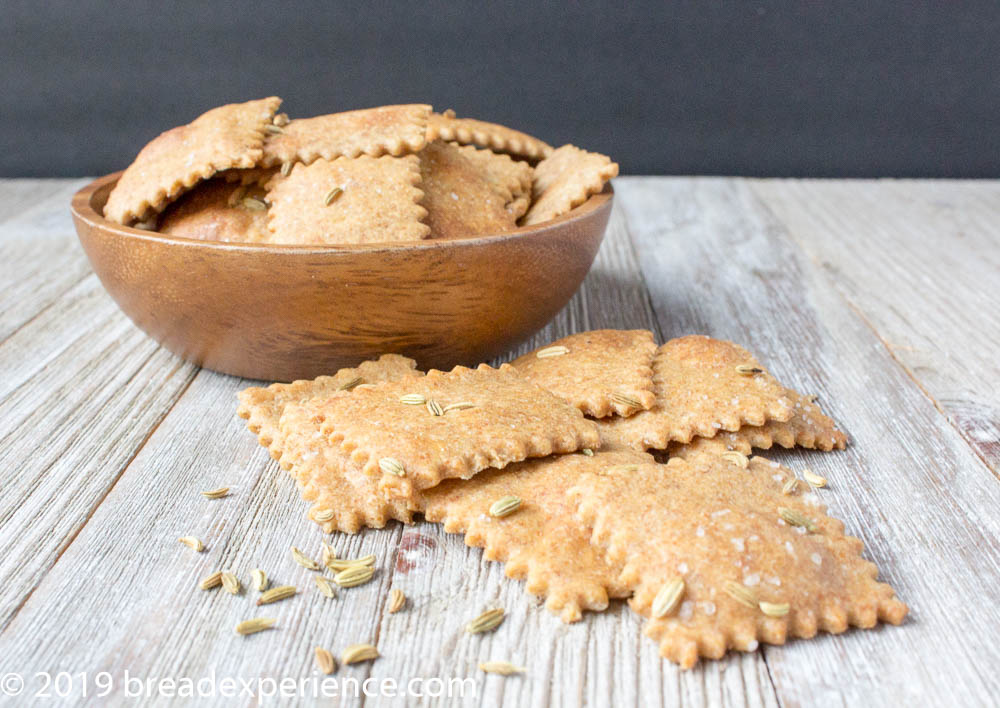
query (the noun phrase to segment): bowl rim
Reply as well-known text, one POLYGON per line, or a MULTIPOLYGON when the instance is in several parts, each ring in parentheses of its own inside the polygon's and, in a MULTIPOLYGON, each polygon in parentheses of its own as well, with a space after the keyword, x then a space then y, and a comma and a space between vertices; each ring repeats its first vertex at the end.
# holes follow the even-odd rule
POLYGON ((427 239, 409 242, 377 242, 365 244, 340 244, 318 245, 294 244, 263 244, 202 240, 163 234, 122 225, 105 218, 92 204, 95 193, 106 186, 113 186, 124 172, 119 171, 96 178, 73 194, 70 207, 74 217, 97 229, 113 232, 128 238, 183 246, 201 247, 212 250, 243 252, 257 254, 270 253, 295 254, 370 253, 437 249, 500 243, 518 239, 547 231, 554 227, 584 219, 613 200, 614 190, 609 180, 601 192, 590 196, 585 202, 555 219, 505 232, 447 239, 427 239))

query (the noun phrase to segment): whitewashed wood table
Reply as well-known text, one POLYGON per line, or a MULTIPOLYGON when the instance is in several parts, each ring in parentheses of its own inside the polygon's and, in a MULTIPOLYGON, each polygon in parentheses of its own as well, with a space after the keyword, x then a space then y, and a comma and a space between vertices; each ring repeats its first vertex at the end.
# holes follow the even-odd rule
MULTIPOLYGON (((340 668, 335 678, 394 678, 404 690, 410 678, 442 678, 416 689, 446 692, 449 678, 470 678, 464 698, 368 698, 365 703, 443 703, 528 705, 996 705, 1000 683, 1000 182, 820 181, 666 178, 617 179, 617 205, 603 248, 581 291, 547 328, 515 354, 573 331, 605 327, 652 328, 660 339, 703 332, 745 344, 794 388, 815 394, 853 438, 848 450, 834 453, 784 452, 773 456, 799 470, 806 464, 831 480, 821 495, 912 610, 904 625, 816 638, 706 662, 685 673, 662 659, 623 603, 565 626, 479 552, 432 524, 399 525, 331 539, 341 554, 377 554, 377 579, 324 601, 288 552, 292 543, 317 556, 322 536, 306 516, 297 489, 235 417, 235 394, 248 382, 195 368, 160 348, 123 317, 91 272, 69 222, 68 201, 83 180, 7 180, 0 184, 0 688, 11 694, 23 676, 24 690, 10 705, 188 703, 170 696, 169 680, 232 679, 318 679, 311 650, 371 641, 383 651, 379 661, 340 668), (197 590, 198 580, 216 568, 233 568, 246 582, 255 566, 304 589, 302 596, 269 607, 279 628, 247 638, 233 634, 235 623, 256 614, 252 597, 197 590), (469 636, 463 623, 490 606, 504 606, 510 617, 495 634, 469 636), (486 659, 507 659, 529 668, 523 677, 485 676, 475 666, 486 659), (390 588, 401 588, 411 600, 406 612, 385 613, 390 588), (207 551, 196 555, 175 540, 190 533, 204 537, 207 551), (226 484, 235 490, 226 500, 206 501, 198 492, 226 484)), ((308 681, 303 698, 217 697, 208 704, 311 704, 308 681)))

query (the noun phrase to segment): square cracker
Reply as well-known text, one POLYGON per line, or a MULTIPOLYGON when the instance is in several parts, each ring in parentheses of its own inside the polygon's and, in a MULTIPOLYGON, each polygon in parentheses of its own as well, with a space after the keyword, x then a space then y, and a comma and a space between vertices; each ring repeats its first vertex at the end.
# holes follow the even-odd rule
POLYGON ((345 395, 334 395, 323 404, 324 433, 367 474, 380 477, 380 488, 390 496, 412 499, 414 492, 432 487, 445 478, 468 478, 489 467, 501 468, 527 458, 599 447, 600 439, 596 425, 567 403, 519 376, 508 364, 496 370, 484 364, 475 369, 456 367, 451 372, 431 371, 422 378, 381 384, 345 395), (422 396, 428 405, 408 405, 399 399, 408 396, 422 396), (387 471, 397 464, 402 467, 401 476, 387 471), (435 403, 445 414, 434 415, 435 403))
POLYGON ((147 219, 151 213, 156 213, 183 191, 222 170, 254 167, 262 158, 265 132, 281 102, 277 96, 245 103, 225 105, 208 111, 189 124, 166 131, 146 145, 118 180, 104 208, 104 217, 122 224, 129 224, 147 219))
POLYGON ((584 202, 592 195, 601 192, 607 182, 618 174, 618 165, 603 155, 586 151, 571 145, 564 145, 536 165, 533 188, 534 200, 522 223, 529 225, 548 221, 567 213, 584 202))
POLYGON ((513 199, 510 192, 497 187, 483 172, 480 166, 466 155, 461 148, 436 140, 419 153, 422 191, 424 195, 422 204, 427 210, 426 224, 430 227, 431 238, 452 238, 505 232, 517 228, 516 218, 506 207, 513 199))
POLYGON ((769 420, 788 421, 793 414, 793 406, 784 387, 761 367, 750 353, 735 344, 699 335, 693 335, 671 340, 661 346, 653 360, 655 403, 650 410, 640 412, 628 418, 612 417, 599 421, 608 436, 635 447, 664 449, 672 441, 687 443, 696 435, 711 438, 721 431, 738 431, 742 425, 761 426, 769 420), (760 370, 752 375, 739 374, 738 365, 760 370))
POLYGON ((340 532, 355 533, 363 527, 382 528, 390 518, 406 523, 412 522, 412 512, 407 503, 397 500, 386 500, 378 489, 377 481, 354 468, 340 451, 328 442, 321 429, 323 420, 320 410, 324 398, 318 397, 302 403, 288 403, 281 414, 277 447, 281 448, 278 460, 281 466, 292 474, 299 484, 303 499, 313 504, 307 515, 322 527, 325 533, 340 532))
POLYGON ((330 160, 343 156, 356 157, 363 154, 375 157, 387 154, 399 156, 421 150, 426 143, 427 122, 431 107, 423 104, 406 104, 356 110, 291 121, 277 132, 268 136, 263 148, 263 165, 272 166, 287 162, 301 162, 309 164, 319 158, 330 160))
POLYGON ((430 142, 438 139, 463 144, 472 144, 488 148, 494 151, 534 160, 543 158, 552 152, 551 146, 535 137, 499 124, 468 118, 456 118, 453 111, 446 111, 445 114, 432 113, 429 117, 427 127, 427 140, 430 142))
POLYGON ((651 619, 644 632, 659 642, 661 655, 689 669, 701 657, 720 658, 730 648, 753 652, 760 641, 781 645, 788 635, 809 638, 819 630, 842 633, 848 626, 871 627, 879 620, 900 624, 908 611, 889 585, 876 582, 877 568, 861 557, 862 541, 844 535, 841 521, 828 517, 813 492, 782 494, 783 483, 792 472, 756 456, 745 469, 710 453, 685 459, 675 458, 668 465, 642 464, 583 474, 567 494, 578 504, 580 520, 593 526, 592 542, 605 548, 609 560, 623 568, 619 580, 635 590, 630 605, 638 612, 650 618, 655 597, 678 577, 684 584, 679 603, 664 615, 651 619), (790 605, 783 617, 765 614, 759 602, 790 605), (810 526, 792 525, 782 517, 790 512, 799 514, 810 526))
POLYGON ((422 221, 428 212, 419 204, 424 194, 419 187, 421 176, 418 158, 412 155, 405 157, 341 157, 331 161, 319 159, 308 165, 296 164, 287 177, 275 177, 270 183, 269 242, 284 244, 334 244, 415 241, 428 237, 430 230, 422 221), (329 196, 334 189, 343 190, 331 200, 329 196))
POLYGON ((657 348, 651 331, 645 330, 597 330, 570 335, 515 360, 511 363, 524 377, 566 400, 586 414, 598 418, 614 415, 627 416, 652 407, 656 401, 651 364, 657 348))
POLYGON ((507 197, 507 210, 516 220, 523 216, 530 204, 534 170, 529 163, 515 160, 508 155, 496 153, 488 149, 478 149, 472 145, 460 146, 463 155, 474 163, 484 177, 507 197))
POLYGON ((467 545, 483 547, 486 559, 504 562, 508 577, 526 581, 526 591, 546 598, 546 607, 567 622, 579 621, 582 610, 600 611, 607 608, 609 597, 621 598, 629 594, 618 581, 618 570, 606 561, 603 552, 590 544, 589 533, 575 518, 575 506, 567 502, 566 491, 585 472, 622 464, 647 462, 652 459, 644 453, 629 450, 597 451, 593 456, 567 454, 516 463, 502 470, 487 470, 468 480, 447 480, 421 494, 420 504, 428 521, 443 522, 446 532, 464 533, 467 545), (519 497, 523 502, 516 512, 501 518, 492 517, 487 511, 494 502, 509 495, 519 497))
MULTIPOLYGON (((199 184, 172 203, 160 214, 156 227, 160 233, 193 239, 229 242, 262 243, 268 239, 266 206, 263 201, 265 191, 251 180, 246 186, 239 181, 229 182, 224 178, 216 177, 199 184)), ((253 172, 253 170, 240 170, 228 172, 253 172)))
POLYGON ((281 447, 271 448, 279 432, 279 422, 285 407, 293 403, 303 403, 317 397, 327 397, 342 390, 366 383, 374 383, 420 376, 422 372, 416 371, 416 361, 396 354, 386 354, 374 361, 366 361, 353 368, 342 369, 330 376, 321 376, 312 380, 300 380, 290 383, 276 383, 266 387, 249 387, 239 392, 237 414, 241 418, 246 419, 248 429, 257 436, 261 445, 269 449, 276 460, 281 456, 281 447))

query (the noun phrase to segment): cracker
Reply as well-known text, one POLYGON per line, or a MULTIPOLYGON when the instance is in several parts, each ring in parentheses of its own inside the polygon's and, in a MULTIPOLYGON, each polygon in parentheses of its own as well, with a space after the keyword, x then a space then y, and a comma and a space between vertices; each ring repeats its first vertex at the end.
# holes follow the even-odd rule
POLYGON ((516 220, 523 216, 530 204, 534 169, 526 162, 514 160, 510 156, 496 153, 488 149, 478 149, 473 146, 461 146, 462 155, 472 161, 483 176, 507 198, 507 212, 516 220))
MULTIPOLYGON (((263 201, 265 193, 252 179, 248 186, 243 186, 238 178, 232 182, 216 177, 199 184, 168 206, 159 217, 157 230, 162 233, 186 238, 227 242, 262 243, 268 239, 266 206, 263 201)), ((251 169, 228 172, 252 172, 251 169)))
POLYGON ((420 154, 421 188, 424 194, 422 204, 427 210, 426 222, 433 238, 450 238, 507 232, 516 228, 516 218, 505 208, 512 199, 509 191, 499 189, 483 175, 479 167, 464 155, 459 147, 437 141, 430 144, 420 154))
POLYGON ((750 353, 735 344, 699 335, 693 335, 672 340, 661 346, 653 360, 655 405, 628 418, 615 417, 599 420, 609 436, 635 447, 664 449, 672 441, 687 443, 696 435, 709 438, 721 431, 738 431, 742 425, 760 426, 770 420, 788 421, 794 411, 784 387, 762 368, 750 353), (746 376, 738 372, 738 365, 759 369, 758 373, 746 376))
POLYGON ((830 451, 834 449, 845 449, 847 442, 847 436, 837 428, 836 423, 822 412, 818 406, 808 398, 788 388, 786 395, 793 404, 793 414, 787 422, 770 421, 761 426, 744 426, 735 432, 727 432, 720 436, 735 449, 749 447, 760 449, 769 449, 775 444, 785 448, 800 447, 830 451))
POLYGON ((567 213, 584 202, 592 195, 601 192, 607 182, 618 174, 619 167, 606 156, 586 151, 571 145, 564 145, 540 162, 535 169, 533 190, 534 200, 522 223, 529 225, 548 221, 567 213))
POLYGON ((496 370, 484 364, 475 369, 456 367, 450 372, 432 371, 418 379, 386 383, 353 392, 350 396, 336 395, 327 400, 322 410, 325 420, 323 432, 368 475, 380 476, 380 488, 389 495, 401 498, 413 497, 414 492, 434 486, 446 478, 468 478, 488 467, 500 468, 527 458, 599 447, 600 439, 596 425, 567 403, 519 376, 508 364, 496 370), (406 395, 418 395, 440 407, 444 415, 432 414, 433 405, 409 405, 399 400, 406 395))
POLYGON ((321 526, 324 533, 340 532, 355 533, 364 527, 382 528, 391 518, 406 523, 412 522, 412 512, 405 502, 385 499, 379 492, 376 480, 359 473, 335 447, 330 445, 321 431, 322 417, 319 411, 323 400, 321 396, 302 403, 288 403, 281 414, 279 426, 280 451, 279 462, 298 481, 303 499, 313 503, 307 516, 321 526))
POLYGON ((657 348, 652 333, 647 330, 597 330, 570 335, 515 360, 511 363, 524 377, 566 400, 586 414, 598 418, 614 415, 627 416, 652 407, 656 401, 651 364, 657 348), (555 356, 547 355, 567 350, 555 356))
POLYGON ((566 493, 582 473, 616 465, 650 461, 650 456, 634 451, 598 451, 592 456, 569 454, 516 463, 502 470, 487 470, 468 480, 446 480, 436 487, 423 491, 421 504, 427 521, 443 522, 446 532, 464 533, 468 546, 483 547, 486 559, 505 562, 505 572, 509 577, 526 581, 526 591, 545 598, 547 608, 567 622, 579 621, 583 610, 601 611, 607 608, 609 598, 626 597, 629 593, 618 581, 618 570, 606 561, 603 552, 590 544, 589 532, 575 520, 575 506, 567 502, 566 493), (509 495, 522 499, 522 505, 510 516, 494 518, 487 512, 494 501, 509 495))
POLYGON ((247 169, 233 169, 222 171, 215 176, 224 179, 226 182, 239 184, 243 186, 254 186, 265 187, 268 182, 277 172, 277 168, 251 168, 247 169))
POLYGON ((105 217, 118 223, 127 224, 147 219, 151 213, 158 212, 183 191, 222 170, 255 167, 262 157, 265 131, 281 101, 277 96, 245 103, 225 105, 208 111, 189 124, 171 129, 148 143, 122 175, 112 191, 104 208, 105 217))
POLYGON ((667 465, 645 464, 582 475, 568 494, 579 506, 580 520, 593 526, 592 542, 606 548, 609 561, 622 565, 621 581, 634 589, 631 607, 649 618, 656 594, 676 577, 685 581, 681 603, 664 617, 650 620, 644 631, 659 642, 661 655, 689 668, 701 657, 719 658, 730 648, 753 652, 761 641, 781 645, 788 636, 809 638, 819 630, 842 633, 848 626, 871 627, 880 620, 899 625, 908 611, 889 585, 876 582, 877 567, 861 557, 862 541, 843 535, 843 523, 827 516, 813 492, 783 494, 782 486, 790 471, 761 458, 753 458, 746 469, 710 454, 688 460, 674 459, 667 465), (814 525, 813 532, 786 522, 778 508, 795 511, 814 525), (766 615, 757 603, 790 604, 785 616, 766 615), (747 597, 749 606, 734 598, 726 588, 747 597))
POLYGON ((445 114, 432 113, 429 117, 427 125, 427 142, 439 139, 464 144, 473 144, 499 152, 534 160, 543 158, 552 152, 552 146, 530 135, 502 125, 469 118, 457 118, 450 111, 445 114))
POLYGON ((248 429, 258 436, 260 444, 269 449, 276 460, 281 456, 280 448, 271 448, 279 431, 279 421, 284 408, 291 403, 303 403, 317 397, 328 397, 348 386, 397 380, 422 375, 416 368, 416 361, 396 354, 384 354, 378 360, 362 362, 358 367, 341 369, 332 376, 323 376, 310 380, 300 380, 290 383, 277 383, 266 387, 250 387, 239 392, 237 414, 241 418, 246 419, 248 429))
POLYGON ((271 243, 296 244, 333 244, 414 241, 427 237, 431 230, 420 221, 428 214, 419 203, 422 198, 418 157, 362 156, 356 158, 342 157, 332 161, 319 159, 308 165, 296 164, 287 177, 270 181, 268 197, 271 203, 268 225, 271 243))
POLYGON ((399 156, 421 150, 426 143, 427 121, 431 107, 423 104, 406 104, 356 110, 291 121, 281 128, 282 132, 269 135, 264 145, 263 165, 274 166, 286 162, 301 162, 309 164, 320 158, 331 161, 340 156, 355 157, 363 154, 375 157, 386 155, 399 156))

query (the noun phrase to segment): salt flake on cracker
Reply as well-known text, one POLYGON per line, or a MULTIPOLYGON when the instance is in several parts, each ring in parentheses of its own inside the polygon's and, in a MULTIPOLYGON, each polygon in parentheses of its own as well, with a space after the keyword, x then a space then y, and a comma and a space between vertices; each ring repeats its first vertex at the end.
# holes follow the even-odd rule
POLYGON ((782 487, 792 472, 761 458, 752 458, 746 468, 707 453, 687 460, 673 458, 668 465, 636 465, 583 474, 568 495, 578 504, 580 520, 593 526, 592 542, 605 548, 609 560, 623 568, 619 580, 634 589, 631 607, 651 620, 644 631, 659 642, 661 655, 689 669, 701 657, 720 658, 730 649, 753 652, 761 642, 783 644, 788 636, 809 638, 819 630, 838 633, 852 626, 873 627, 879 620, 899 625, 908 611, 889 585, 877 582, 877 567, 861 557, 862 541, 844 535, 842 522, 829 517, 811 492, 786 494, 782 487))
POLYGON ((363 154, 375 157, 386 155, 400 156, 421 150, 426 143, 427 122, 431 107, 423 104, 404 104, 349 111, 310 118, 293 120, 269 135, 264 145, 263 165, 273 166, 288 162, 302 162, 308 164, 319 158, 330 160, 343 156, 356 157, 363 154))
POLYGON ((649 462, 650 456, 634 451, 599 451, 590 456, 579 454, 560 455, 517 463, 502 470, 487 470, 468 480, 448 480, 422 493, 420 502, 427 520, 443 523, 447 532, 464 534, 467 545, 483 548, 486 559, 504 562, 508 577, 526 581, 526 591, 545 598, 547 608, 567 622, 579 621, 583 610, 601 611, 607 608, 609 598, 625 597, 629 593, 619 582, 617 569, 607 562, 602 551, 590 545, 589 534, 575 519, 575 506, 568 502, 566 492, 584 472, 622 464, 649 462), (508 516, 497 518, 487 513, 493 503, 506 497, 522 500, 516 511, 508 516))
POLYGON ((543 158, 552 152, 551 146, 535 137, 499 124, 468 118, 458 118, 451 111, 444 114, 432 113, 428 119, 427 130, 427 142, 439 139, 462 144, 472 144, 488 148, 495 151, 533 160, 543 158))
POLYGON ((452 238, 482 234, 502 233, 517 228, 516 219, 506 208, 513 198, 509 192, 497 187, 483 172, 479 164, 470 159, 459 147, 447 143, 433 142, 419 153, 421 177, 421 188, 424 194, 422 204, 428 212, 425 220, 433 238, 452 238))
POLYGON ((159 212, 172 200, 185 190, 223 170, 255 167, 262 157, 265 132, 281 102, 277 96, 245 103, 225 105, 208 111, 189 124, 171 129, 147 144, 118 180, 104 208, 105 217, 118 223, 127 224, 147 219, 151 213, 159 212))
POLYGON ((420 221, 428 214, 419 203, 424 194, 419 187, 421 178, 418 158, 413 155, 405 157, 342 157, 332 161, 319 159, 308 165, 296 164, 287 177, 276 176, 269 184, 269 217, 270 243, 295 244, 333 244, 414 241, 428 237, 430 229, 420 221))
POLYGON ((737 432, 725 433, 721 437, 734 446, 740 445, 760 449, 769 449, 776 444, 784 448, 801 447, 826 451, 845 448, 847 443, 847 435, 837 428, 836 423, 822 412, 816 404, 795 391, 787 390, 787 396, 793 404, 793 415, 787 422, 770 421, 761 426, 743 426, 737 432))
POLYGON ((567 213, 584 202, 592 195, 601 192, 607 182, 618 174, 618 165, 603 155, 586 151, 571 145, 564 145, 540 162, 535 168, 533 189, 534 200, 522 223, 529 225, 548 221, 567 213))
POLYGON ((527 458, 599 447, 600 439, 596 425, 569 404, 519 376, 508 364, 496 370, 484 364, 475 369, 457 367, 450 372, 432 371, 418 379, 380 384, 345 396, 332 396, 323 407, 324 434, 369 475, 380 476, 381 489, 398 498, 412 497, 415 491, 432 487, 445 478, 468 478, 489 467, 501 468, 527 458), (425 405, 406 403, 422 397, 425 405))
POLYGON ((597 330, 571 335, 517 359, 511 363, 526 378, 568 401, 586 414, 598 418, 614 415, 627 416, 652 407, 656 401, 651 364, 657 348, 652 333, 647 330, 597 330))
POLYGON ((699 335, 693 335, 672 340, 661 346, 653 360, 655 403, 652 408, 627 418, 613 417, 599 421, 610 436, 635 447, 664 449, 672 441, 687 443, 696 435, 710 438, 722 431, 738 431, 742 425, 760 426, 770 420, 787 421, 792 417, 793 406, 784 387, 764 370, 749 352, 735 344, 699 335))

